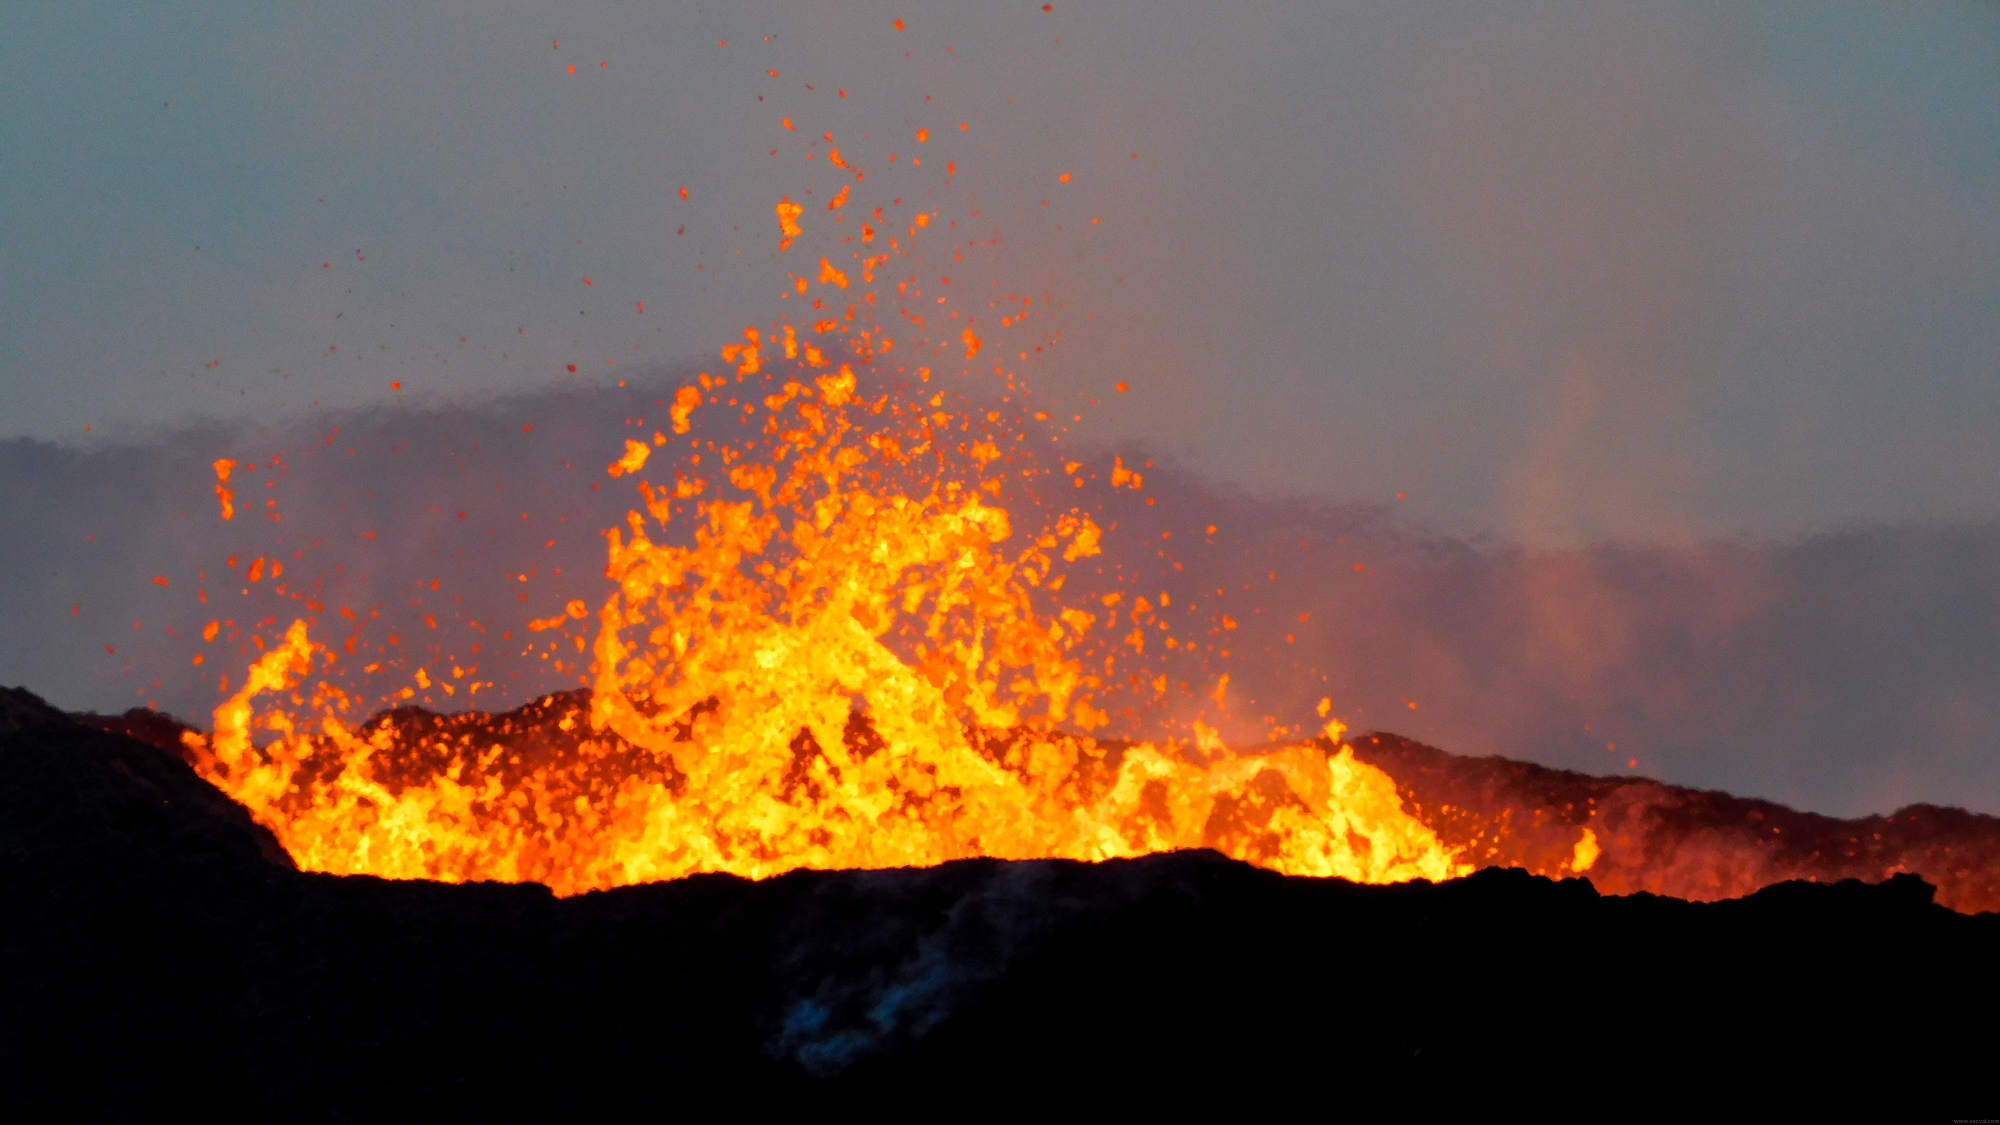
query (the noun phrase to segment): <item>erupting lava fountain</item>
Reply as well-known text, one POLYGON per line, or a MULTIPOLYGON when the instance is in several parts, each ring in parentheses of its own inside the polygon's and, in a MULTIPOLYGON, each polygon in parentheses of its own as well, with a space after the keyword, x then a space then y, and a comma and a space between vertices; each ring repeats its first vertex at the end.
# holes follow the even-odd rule
MULTIPOLYGON (((716 870, 759 878, 793 869, 931 865, 963 857, 1106 859, 1203 846, 1282 872, 1377 882, 1447 878, 1472 869, 1401 805, 1393 779, 1340 746, 1338 720, 1317 737, 1238 754, 1197 719, 1179 736, 1144 742, 1105 737, 1119 693, 1167 696, 1182 643, 1161 611, 1173 600, 1106 586, 1101 528, 1089 512, 1036 493, 1037 478, 1068 481, 1033 452, 1059 436, 1018 373, 995 365, 989 383, 969 367, 986 345, 944 295, 921 305, 918 246, 952 224, 898 200, 870 208, 857 198, 866 176, 833 149, 825 155, 842 180, 826 206, 825 256, 787 278, 783 297, 820 312, 751 327, 666 403, 670 423, 626 447, 607 473, 636 481, 642 507, 609 533, 608 598, 529 625, 563 639, 561 627, 595 618, 587 691, 501 719, 445 720, 408 708, 356 726, 357 698, 329 675, 343 654, 312 636, 317 616, 292 621, 214 713, 213 734, 186 736, 197 770, 269 826, 304 869, 403 878, 540 881, 564 894, 716 870), (961 367, 968 390, 947 393, 907 356, 961 367), (893 306, 905 322, 894 339, 878 314, 893 306)), ((807 235, 805 207, 787 197, 774 204, 782 254, 807 235)), ((1039 313, 1022 297, 985 333, 1011 333, 1039 313)), ((1144 477, 1116 461, 1110 483, 1137 501, 1144 477)), ((223 518, 232 516, 231 461, 216 463, 223 518)), ((1210 698, 1225 704, 1229 677, 1219 676, 1210 698)), ((1585 829, 1575 867, 1594 854, 1585 829)))

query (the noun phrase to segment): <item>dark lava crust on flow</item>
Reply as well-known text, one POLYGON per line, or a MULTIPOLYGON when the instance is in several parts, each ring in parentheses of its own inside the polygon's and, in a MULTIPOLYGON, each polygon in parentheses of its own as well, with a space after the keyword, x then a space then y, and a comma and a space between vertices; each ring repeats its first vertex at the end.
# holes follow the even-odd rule
POLYGON ((1621 895, 1643 891, 1699 901, 1741 897, 1773 884, 1795 880, 1830 883, 1850 878, 1876 882, 1911 873, 1936 886, 1938 903, 1965 913, 2000 911, 2000 818, 1921 803, 1888 814, 1847 820, 1797 811, 1776 803, 1668 785, 1646 778, 1594 776, 1496 757, 1464 758, 1393 734, 1376 732, 1352 739, 1356 756, 1393 777, 1405 808, 1475 865, 1516 867, 1547 876, 1566 874, 1582 829, 1589 828, 1601 853, 1585 873, 1601 893, 1621 895))
POLYGON ((796 872, 757 883, 718 874, 557 899, 539 885, 447 885, 301 873, 244 811, 155 745, 75 721, 25 692, 0 691, 0 1103, 12 1116, 151 1118, 171 1107, 299 1120, 518 1119, 635 1108, 653 1114, 849 1109, 891 1117, 979 1116, 1101 1107, 1298 1106, 1316 1117, 1425 1118, 1456 1110, 1621 1119, 1700 1107, 1709 1114, 1992 1115, 2000 915, 1953 913, 1922 879, 1779 884, 1742 899, 1700 904, 1643 893, 1607 898, 1589 883, 1495 868, 1451 883, 1377 887, 1280 876, 1201 851, 1098 864, 969 860, 921 870, 796 872))

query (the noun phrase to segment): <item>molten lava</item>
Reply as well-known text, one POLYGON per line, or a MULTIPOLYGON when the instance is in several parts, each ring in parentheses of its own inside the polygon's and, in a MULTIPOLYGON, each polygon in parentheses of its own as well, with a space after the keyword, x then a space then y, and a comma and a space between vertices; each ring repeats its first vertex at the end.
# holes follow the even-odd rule
MULTIPOLYGON (((912 250, 933 214, 912 213, 904 241, 883 230, 889 250, 843 269, 819 258, 822 319, 750 327, 720 355, 730 367, 679 389, 670 406, 674 436, 630 441, 608 474, 637 479, 645 507, 608 536, 612 593, 597 612, 588 700, 549 716, 557 734, 434 722, 408 711, 349 726, 354 699, 326 677, 337 656, 297 621, 215 713, 213 735, 187 740, 200 773, 251 809, 305 869, 406 879, 541 881, 563 894, 716 870, 758 878, 792 869, 930 865, 962 857, 1106 859, 1202 845, 1282 872, 1379 882, 1445 878, 1470 870, 1401 805, 1393 780, 1337 744, 1341 724, 1327 724, 1329 739, 1239 755, 1198 722, 1191 743, 1102 739, 1117 647, 1143 654, 1144 597, 1132 603, 1132 636, 1104 644, 1090 633, 1102 614, 1116 621, 1118 595, 1100 596, 1099 614, 1057 601, 1070 565, 1099 554, 1102 528, 1076 508, 1023 535, 999 500, 1026 437, 996 410, 947 407, 946 396, 863 395, 851 368, 825 357, 837 345, 867 364, 897 348, 871 316, 878 294, 867 288, 841 319, 824 304, 912 250), (689 437, 694 412, 727 410, 752 440, 689 437)), ((906 307, 899 310, 931 355, 979 353, 973 318, 939 309, 939 332, 906 307)), ((784 250, 803 236, 803 208, 787 199, 776 206, 784 250)), ((530 627, 543 633, 591 616, 581 601, 530 627)), ((913 274, 882 307, 923 296, 913 274)), ((785 297, 808 298, 811 278, 789 275, 785 297)), ((1120 462, 1113 484, 1142 485, 1120 462)), ((1165 693, 1166 677, 1126 675, 1165 693)), ((224 512, 228 462, 216 462, 224 512)), ((1019 327, 1027 302, 1000 326, 1019 327)))
MULTIPOLYGON (((410 878, 538 880, 564 893, 718 870, 757 878, 791 869, 925 865, 971 856, 1100 859, 1204 845, 1283 872, 1376 881, 1446 878, 1462 870, 1429 829, 1404 812, 1388 775, 1315 742, 1238 756, 1204 727, 1195 747, 1102 741, 1088 733, 1106 721, 1089 696, 1101 683, 1070 652, 1096 619, 1074 607, 1038 617, 1030 592, 1048 586, 1056 565, 1097 554, 1098 527, 1075 513, 1014 551, 1009 513, 982 499, 999 481, 939 480, 918 497, 869 485, 930 451, 879 425, 889 400, 856 401, 854 375, 845 369, 808 385, 790 380, 768 400, 764 430, 779 451, 771 461, 724 457, 737 499, 704 497, 705 481, 684 475, 672 489, 642 482, 649 514, 630 513, 628 535, 612 532, 608 574, 619 586, 599 612, 590 704, 559 718, 562 730, 589 730, 568 754, 527 767, 502 743, 406 730, 391 720, 353 731, 341 720, 347 697, 321 683, 310 700, 296 690, 333 656, 296 623, 216 713, 213 739, 195 747, 203 775, 247 805, 306 869, 410 878), (692 519, 691 545, 655 544, 648 531, 692 519), (302 721, 282 706, 256 714, 254 701, 284 694, 318 719, 302 721), (262 748, 252 743, 258 728, 277 736, 262 748)), ((637 473, 645 462, 630 450, 615 469, 637 473)), ((941 430, 950 420, 930 413, 922 426, 941 430)))

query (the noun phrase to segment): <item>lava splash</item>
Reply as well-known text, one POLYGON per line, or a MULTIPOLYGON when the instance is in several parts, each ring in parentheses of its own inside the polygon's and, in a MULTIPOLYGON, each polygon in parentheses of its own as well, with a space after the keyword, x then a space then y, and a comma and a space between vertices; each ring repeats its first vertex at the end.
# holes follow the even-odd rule
MULTIPOLYGON (((524 758, 519 741, 473 725, 454 730, 385 718, 352 729, 343 718, 352 701, 321 675, 337 658, 298 621, 217 710, 212 737, 189 736, 198 770, 269 826, 304 869, 408 879, 540 881, 565 894, 716 870, 757 878, 799 868, 923 867, 965 857, 1107 859, 1203 845, 1284 873, 1380 882, 1447 878, 1469 870, 1402 806, 1392 779, 1336 744, 1342 726, 1330 722, 1326 739, 1238 755, 1199 722, 1188 744, 1096 738, 1108 717, 1093 701, 1114 665, 1086 666, 1080 654, 1099 614, 1054 602, 1069 565, 1098 554, 1101 528, 1074 509, 1017 542, 992 441, 968 443, 951 473, 937 447, 966 419, 859 396, 851 369, 836 373, 787 379, 766 398, 760 455, 710 444, 724 471, 712 494, 696 451, 668 486, 639 481, 646 508, 610 534, 607 576, 618 586, 597 612, 592 691, 553 720, 562 746, 524 758)), ((705 378, 676 399, 673 428, 686 435, 691 412, 761 370, 753 354, 732 383, 705 378)), ((663 436, 629 444, 612 475, 641 474, 663 436)), ((543 629, 591 614, 576 601, 543 629)))

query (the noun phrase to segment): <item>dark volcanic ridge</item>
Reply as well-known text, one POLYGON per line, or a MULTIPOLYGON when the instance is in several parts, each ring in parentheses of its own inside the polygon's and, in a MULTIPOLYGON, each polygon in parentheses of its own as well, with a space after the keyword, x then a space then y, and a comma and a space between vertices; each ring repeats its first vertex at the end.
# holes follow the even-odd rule
MULTIPOLYGON (((65 716, 27 693, 0 691, 0 1107, 131 1118, 183 1101, 229 1117, 252 1112, 313 1120, 570 1116, 617 1106, 855 1107, 893 1116, 1105 1105, 1261 1104, 1309 1096, 1329 1116, 1431 1116, 1475 1102, 1548 1116, 1628 1116, 1642 1104, 1771 1109, 1895 1103, 1903 1114, 1977 1106, 1989 1099, 2000 915, 1946 911, 1921 878, 1780 884, 1740 899, 1702 904, 1644 893, 1608 898, 1588 882, 1493 868, 1449 883, 1384 886, 1284 877, 1201 850, 1102 863, 968 860, 926 869, 796 872, 757 883, 717 874, 556 899, 541 885, 408 883, 300 872, 249 815, 157 746, 65 716)), ((1398 752, 1441 772, 1413 785, 1541 795, 1540 809, 1618 800, 1613 783, 1378 741, 1370 753, 1398 752)), ((1682 809, 1727 808, 1688 794, 1682 809)))
POLYGON ((1382 731, 1351 739, 1356 755, 1394 777, 1405 807, 1474 865, 1510 867, 1552 877, 1567 874, 1581 830, 1589 827, 1601 854, 1583 874, 1603 894, 1651 893, 1702 902, 1741 897, 1781 882, 1883 881, 1908 873, 1935 886, 1938 903, 1965 913, 2000 911, 2000 818, 1922 803, 1891 813, 1847 820, 1795 810, 1772 802, 1674 786, 1643 778, 1594 776, 1496 757, 1465 758, 1382 731))
MULTIPOLYGON (((1497 757, 1466 758, 1386 732, 1367 732, 1349 740, 1357 756, 1393 777, 1406 808, 1474 866, 1518 868, 1554 879, 1581 873, 1603 894, 1651 893, 1704 902, 1741 897, 1768 886, 1792 880, 1827 883, 1850 879, 1873 883, 1912 873, 1935 887, 1938 903, 1965 913, 2000 911, 2000 818, 1923 803, 1885 815, 1843 819, 1797 811, 1772 802, 1674 786, 1645 778, 1593 776, 1497 757), (1586 870, 1575 871, 1576 846, 1587 828, 1599 853, 1586 870)), ((445 715, 410 706, 376 716, 364 728, 392 719, 408 743, 433 734, 504 746, 529 762, 572 758, 582 735, 557 729, 564 715, 587 709, 587 691, 554 694, 505 713, 464 712, 445 715)), ((184 758, 181 734, 195 728, 163 712, 135 708, 117 716, 76 715, 76 721, 127 735, 184 758)))

